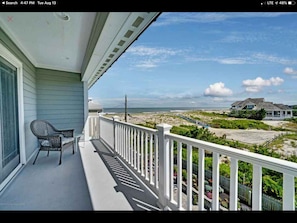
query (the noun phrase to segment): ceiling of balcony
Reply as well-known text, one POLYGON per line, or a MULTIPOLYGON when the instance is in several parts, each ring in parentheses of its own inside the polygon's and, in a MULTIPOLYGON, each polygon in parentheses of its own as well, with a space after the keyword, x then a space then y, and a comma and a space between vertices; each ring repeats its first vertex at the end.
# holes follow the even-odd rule
POLYGON ((90 88, 103 74, 157 17, 161 13, 135 12, 67 12, 63 13, 45 12, 0 12, 0 26, 22 51, 29 60, 38 68, 44 68, 81 73, 83 81, 87 81, 90 88))

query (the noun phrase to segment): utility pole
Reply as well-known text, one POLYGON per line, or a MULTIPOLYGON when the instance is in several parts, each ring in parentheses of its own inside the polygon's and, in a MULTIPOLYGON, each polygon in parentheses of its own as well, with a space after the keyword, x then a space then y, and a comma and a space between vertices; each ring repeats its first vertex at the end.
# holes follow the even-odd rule
POLYGON ((127 122, 127 95, 125 95, 125 122, 127 122))

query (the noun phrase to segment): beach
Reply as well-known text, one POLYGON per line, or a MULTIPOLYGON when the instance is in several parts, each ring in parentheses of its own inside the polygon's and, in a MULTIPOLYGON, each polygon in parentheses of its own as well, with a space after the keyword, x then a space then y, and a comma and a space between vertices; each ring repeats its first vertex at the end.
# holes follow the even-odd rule
MULTIPOLYGON (((209 131, 213 133, 219 137, 225 135, 226 139, 231 140, 237 141, 252 145, 253 144, 261 145, 273 139, 279 135, 287 132, 282 131, 263 130, 257 129, 244 129, 246 130, 238 129, 228 129, 207 127, 209 131)), ((147 112, 135 113, 127 115, 127 122, 134 124, 142 124, 155 123, 157 124, 161 123, 165 123, 173 126, 188 125, 194 125, 196 124, 179 117, 182 116, 186 116, 190 114, 190 111, 172 111, 170 112, 147 112)), ((290 142, 284 142, 283 147, 279 149, 279 153, 280 152, 284 155, 291 155, 296 153, 297 148, 292 147, 290 142)), ((286 125, 289 121, 272 121, 268 120, 262 122, 273 127, 281 127, 286 125)), ((119 113, 117 114, 113 114, 107 115, 108 117, 117 116, 120 121, 125 121, 125 113, 119 113)), ((228 110, 202 110, 205 112, 213 113, 213 112, 222 114, 228 112, 228 110)), ((203 116, 203 120, 206 121, 208 117, 203 116)), ((199 127, 203 127, 201 126, 197 125, 199 127)))

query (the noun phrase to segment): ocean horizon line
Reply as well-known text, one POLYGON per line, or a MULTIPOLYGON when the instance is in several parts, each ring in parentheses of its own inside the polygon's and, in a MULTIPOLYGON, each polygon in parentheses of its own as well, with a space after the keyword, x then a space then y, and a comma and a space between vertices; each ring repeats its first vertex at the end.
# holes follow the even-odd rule
MULTIPOLYGON (((179 112, 195 110, 227 110, 230 108, 226 107, 128 107, 127 109, 127 113, 142 113, 161 112, 179 112)), ((125 113, 125 108, 123 107, 120 107, 116 108, 102 108, 102 113, 125 113)))

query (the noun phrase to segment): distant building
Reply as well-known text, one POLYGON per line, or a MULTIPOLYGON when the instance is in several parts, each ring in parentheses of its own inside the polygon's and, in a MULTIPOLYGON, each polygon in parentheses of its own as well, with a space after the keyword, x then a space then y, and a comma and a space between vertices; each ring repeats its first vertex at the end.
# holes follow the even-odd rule
POLYGON ((293 111, 291 107, 287 105, 281 104, 275 104, 271 102, 266 102, 265 103, 264 98, 248 98, 242 101, 237 101, 231 104, 231 110, 259 110, 263 108, 266 112, 266 116, 265 116, 264 120, 282 120, 286 118, 292 118, 293 116, 293 111))
POLYGON ((93 100, 89 98, 88 101, 88 107, 89 115, 96 115, 101 112, 102 112, 103 108, 102 107, 99 103, 94 102, 93 100))

